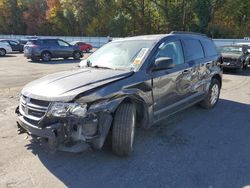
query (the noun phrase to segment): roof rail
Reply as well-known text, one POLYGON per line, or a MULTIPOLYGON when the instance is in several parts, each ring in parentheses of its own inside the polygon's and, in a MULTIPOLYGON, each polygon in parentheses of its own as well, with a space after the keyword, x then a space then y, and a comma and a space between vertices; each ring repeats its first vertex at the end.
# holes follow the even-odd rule
POLYGON ((181 31, 173 31, 169 33, 172 34, 185 34, 196 35, 207 36, 205 34, 193 32, 181 31))

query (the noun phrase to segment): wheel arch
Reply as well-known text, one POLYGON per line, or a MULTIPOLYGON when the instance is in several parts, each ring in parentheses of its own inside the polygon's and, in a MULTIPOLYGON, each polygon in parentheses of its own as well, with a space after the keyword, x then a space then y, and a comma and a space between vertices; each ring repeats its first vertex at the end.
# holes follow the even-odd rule
POLYGON ((147 108, 146 104, 144 100, 138 96, 127 96, 122 99, 124 100, 121 100, 115 109, 115 111, 117 110, 119 106, 123 103, 131 103, 135 105, 136 111, 136 115, 137 119, 136 120, 138 125, 142 127, 147 127, 147 125, 149 122, 149 117, 147 108))
POLYGON ((218 80, 220 84, 220 89, 222 86, 222 77, 218 74, 214 74, 216 75, 213 75, 212 79, 217 79, 218 80))

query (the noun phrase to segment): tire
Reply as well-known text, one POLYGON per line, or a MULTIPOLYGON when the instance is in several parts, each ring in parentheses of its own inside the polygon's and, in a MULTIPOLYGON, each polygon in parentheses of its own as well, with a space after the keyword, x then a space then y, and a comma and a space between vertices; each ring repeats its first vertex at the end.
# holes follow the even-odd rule
POLYGON ((237 71, 241 72, 243 70, 244 66, 244 62, 242 62, 241 65, 237 70, 237 71))
POLYGON ((64 57, 64 60, 66 60, 70 57, 64 57))
POLYGON ((210 109, 214 107, 217 103, 218 102, 220 93, 221 85, 218 79, 213 78, 211 81, 211 83, 209 87, 209 90, 206 96, 203 101, 202 100, 200 104, 203 108, 207 109, 210 109))
POLYGON ((47 62, 51 60, 51 54, 48 52, 46 51, 42 53, 41 56, 42 61, 47 62))
POLYGON ((4 49, 0 49, 0 56, 5 56, 6 54, 6 50, 4 49))
POLYGON ((248 65, 248 63, 246 62, 244 62, 243 69, 247 69, 248 65))
POLYGON ((77 52, 74 52, 73 57, 75 60, 79 60, 81 57, 81 53, 79 51, 75 51, 77 52))
POLYGON ((119 156, 126 156, 130 155, 133 150, 134 135, 136 119, 136 110, 135 106, 131 103, 122 103, 118 108, 115 114, 113 122, 112 135, 112 149, 115 154, 119 156))

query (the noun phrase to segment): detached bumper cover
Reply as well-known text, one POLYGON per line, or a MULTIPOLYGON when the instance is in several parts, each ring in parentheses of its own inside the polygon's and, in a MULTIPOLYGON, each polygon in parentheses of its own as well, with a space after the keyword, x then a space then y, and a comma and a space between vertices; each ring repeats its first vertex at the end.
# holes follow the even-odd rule
POLYGON ((45 128, 41 128, 33 125, 26 121, 22 116, 18 116, 17 118, 18 126, 20 126, 28 132, 29 134, 41 137, 54 139, 55 137, 56 139, 56 130, 62 125, 60 124, 54 124, 51 126, 45 128))

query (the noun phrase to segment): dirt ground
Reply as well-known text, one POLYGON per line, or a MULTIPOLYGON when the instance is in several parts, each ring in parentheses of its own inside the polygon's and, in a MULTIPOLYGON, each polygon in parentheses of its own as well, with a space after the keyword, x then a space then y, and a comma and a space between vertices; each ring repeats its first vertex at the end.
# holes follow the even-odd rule
POLYGON ((108 147, 98 151, 87 150, 79 154, 73 154, 61 152, 52 155, 47 153, 36 143, 32 143, 27 135, 17 135, 14 110, 18 103, 19 93, 22 87, 27 83, 35 79, 54 72, 75 68, 79 62, 74 60, 55 60, 50 63, 33 63, 24 58, 22 54, 12 54, 0 59, 0 167, 0 187, 88 187, 154 187, 217 188, 232 188, 250 185, 250 83, 250 67, 242 72, 225 72, 223 79, 223 86, 221 92, 221 98, 217 106, 211 110, 204 110, 197 106, 188 109, 146 131, 140 129, 136 130, 135 151, 131 157, 121 158, 114 156, 108 147))

